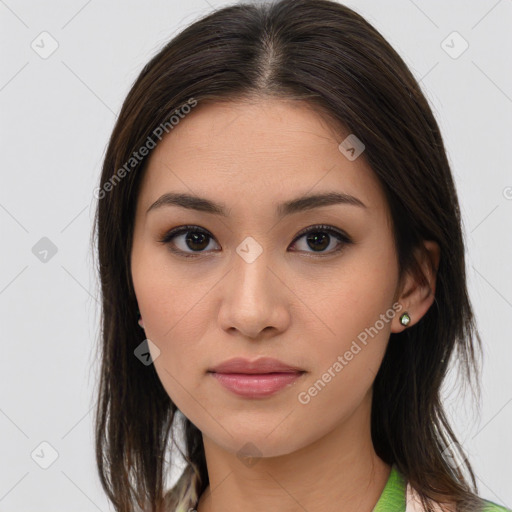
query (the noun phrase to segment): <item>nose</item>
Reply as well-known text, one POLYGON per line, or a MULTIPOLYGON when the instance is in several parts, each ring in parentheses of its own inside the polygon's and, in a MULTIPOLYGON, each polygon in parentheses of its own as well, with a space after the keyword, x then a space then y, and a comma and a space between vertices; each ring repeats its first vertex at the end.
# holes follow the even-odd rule
POLYGON ((264 250, 252 263, 237 254, 234 258, 233 267, 226 277, 222 290, 222 296, 219 314, 219 322, 222 329, 228 331, 237 331, 243 336, 253 339, 260 339, 274 336, 286 329, 290 321, 288 298, 291 292, 276 271, 270 268, 268 259, 264 250))

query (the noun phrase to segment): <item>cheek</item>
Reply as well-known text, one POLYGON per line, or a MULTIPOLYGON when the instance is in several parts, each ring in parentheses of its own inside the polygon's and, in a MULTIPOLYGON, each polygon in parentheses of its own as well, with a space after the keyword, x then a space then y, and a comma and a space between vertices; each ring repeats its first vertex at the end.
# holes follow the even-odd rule
POLYGON ((369 243, 365 246, 351 253, 338 268, 334 268, 327 277, 328 281, 318 287, 318 297, 320 309, 323 313, 322 317, 331 329, 333 335, 345 339, 356 336, 362 330, 374 324, 377 319, 391 307, 397 283, 397 266, 393 247, 388 245, 380 245, 376 242, 369 243))
POLYGON ((324 327, 317 346, 318 350, 312 380, 321 379, 329 382, 330 388, 344 394, 346 389, 359 393, 365 393, 377 372, 385 352, 391 329, 391 323, 397 312, 392 308, 397 276, 393 247, 374 244, 346 259, 338 271, 333 271, 328 284, 318 288, 322 291, 320 315, 324 327))
POLYGON ((210 285, 207 279, 202 279, 182 265, 173 264, 171 257, 163 247, 153 247, 148 243, 134 251, 132 262, 132 276, 138 303, 144 320, 146 334, 151 335, 157 343, 166 346, 175 340, 183 340, 183 346, 176 345, 177 351, 190 345, 185 340, 198 339, 195 335, 196 317, 200 313, 205 302, 204 295, 210 285))
POLYGON ((204 294, 202 288, 193 285, 185 275, 168 266, 170 259, 163 249, 140 245, 134 247, 132 262, 132 277, 137 300, 144 322, 144 331, 141 331, 141 337, 145 336, 158 347, 159 353, 154 362, 155 369, 167 392, 173 399, 179 388, 179 383, 186 383, 191 374, 190 367, 197 358, 194 352, 197 348, 198 340, 204 338, 199 331, 201 327, 197 322, 197 314, 201 315, 203 304, 201 300, 204 294))
POLYGON ((331 316, 331 328, 334 333, 317 344, 311 358, 313 365, 311 373, 295 394, 297 402, 302 409, 302 414, 324 418, 324 428, 328 429, 333 425, 348 418, 360 405, 368 394, 383 359, 389 338, 391 322, 395 311, 387 309, 387 302, 375 300, 371 295, 363 308, 352 310, 349 302, 336 305, 347 306, 331 316), (387 318, 386 311, 391 311, 387 318))

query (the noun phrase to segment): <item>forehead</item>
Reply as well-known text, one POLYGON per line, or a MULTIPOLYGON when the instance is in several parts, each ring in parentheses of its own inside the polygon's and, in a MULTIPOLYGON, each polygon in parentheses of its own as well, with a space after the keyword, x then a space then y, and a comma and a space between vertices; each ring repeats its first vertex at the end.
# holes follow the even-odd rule
POLYGON ((324 116, 312 106, 301 101, 287 101, 280 99, 262 99, 253 101, 200 103, 171 130, 150 154, 139 198, 146 208, 161 194, 171 191, 177 191, 218 198, 231 205, 249 203, 262 209, 266 203, 270 206, 301 194, 328 191, 338 191, 356 196, 372 208, 383 209, 385 200, 378 180, 364 159, 360 157, 352 161, 346 158, 339 149, 339 144, 350 134, 324 116))

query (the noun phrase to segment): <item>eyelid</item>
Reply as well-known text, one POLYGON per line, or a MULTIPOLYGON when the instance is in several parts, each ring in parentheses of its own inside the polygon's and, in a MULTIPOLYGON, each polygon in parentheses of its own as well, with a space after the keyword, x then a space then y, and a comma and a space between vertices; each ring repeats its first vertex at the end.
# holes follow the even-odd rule
POLYGON ((323 224, 315 224, 317 225, 312 225, 305 228, 300 231, 296 236, 292 243, 306 234, 316 231, 325 231, 331 233, 333 233, 343 239, 347 243, 352 242, 351 238, 347 234, 341 230, 332 226, 323 224))
MULTIPOLYGON (((291 243, 291 245, 295 244, 299 239, 311 232, 321 231, 326 232, 337 238, 341 245, 337 248, 328 252, 323 252, 295 251, 307 254, 314 257, 326 257, 338 253, 346 245, 354 243, 350 236, 340 229, 333 226, 322 224, 317 224, 308 226, 300 231, 295 237, 291 243)), ((192 231, 204 234, 214 240, 216 239, 209 231, 197 225, 181 225, 166 232, 163 236, 158 239, 158 242, 166 245, 170 245, 172 239, 187 232, 192 231)), ((212 251, 202 252, 192 252, 188 253, 178 249, 169 249, 174 253, 186 257, 192 257, 197 258, 208 254, 212 251)))

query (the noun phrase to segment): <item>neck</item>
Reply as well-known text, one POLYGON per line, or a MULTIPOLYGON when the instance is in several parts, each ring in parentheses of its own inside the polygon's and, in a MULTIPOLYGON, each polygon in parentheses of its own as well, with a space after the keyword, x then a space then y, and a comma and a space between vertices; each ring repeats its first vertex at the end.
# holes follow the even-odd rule
POLYGON ((289 454, 272 457, 263 457, 250 464, 243 464, 235 453, 226 450, 203 434, 203 440, 210 484, 200 498, 196 512, 227 512, 243 510, 247 512, 266 510, 279 510, 283 512, 295 512, 299 510, 330 512, 342 510, 346 512, 371 512, 380 497, 392 468, 379 458, 375 452, 371 441, 370 422, 371 400, 367 400, 347 419, 316 441, 289 454))

